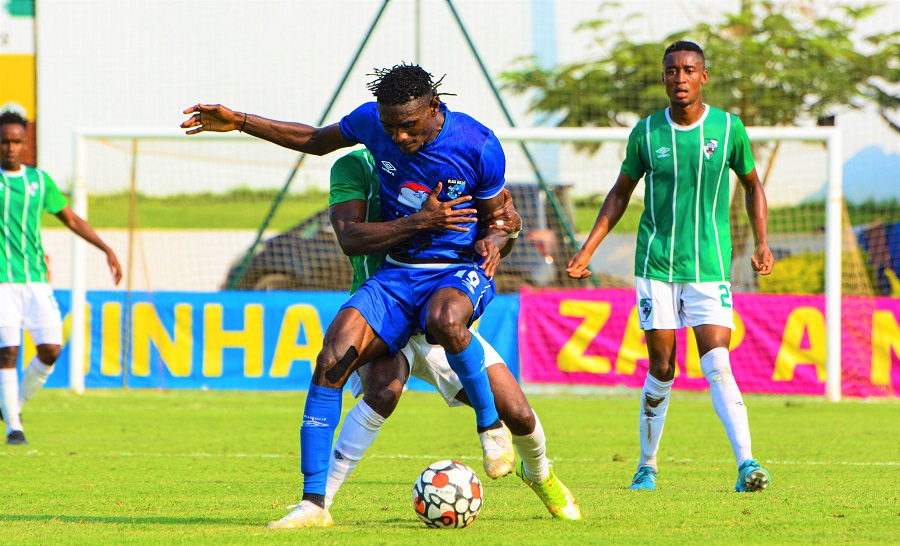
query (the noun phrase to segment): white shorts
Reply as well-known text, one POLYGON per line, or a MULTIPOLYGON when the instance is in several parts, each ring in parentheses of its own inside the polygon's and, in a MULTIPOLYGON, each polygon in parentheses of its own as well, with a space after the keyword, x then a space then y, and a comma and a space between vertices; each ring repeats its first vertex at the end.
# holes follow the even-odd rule
POLYGON ((19 346, 21 342, 21 329, 27 329, 37 345, 49 344, 62 345, 62 322, 58 306, 51 287, 46 283, 0 283, 0 347, 19 346))
POLYGON ((670 330, 705 325, 716 325, 735 329, 730 282, 674 283, 636 277, 636 295, 640 327, 644 330, 670 330))
MULTIPOLYGON (((401 351, 410 367, 410 375, 426 382, 433 386, 438 390, 449 406, 453 407, 464 405, 455 398, 462 386, 456 373, 452 371, 448 363, 444 349, 439 345, 433 345, 426 342, 424 334, 419 334, 411 337, 408 343, 401 351)), ((472 333, 481 343, 484 349, 486 367, 496 364, 506 364, 495 349, 474 330, 470 329, 472 333)), ((348 382, 354 397, 359 397, 363 392, 363 384, 357 371, 350 375, 348 382)), ((367 364, 362 367, 371 365, 367 364)))

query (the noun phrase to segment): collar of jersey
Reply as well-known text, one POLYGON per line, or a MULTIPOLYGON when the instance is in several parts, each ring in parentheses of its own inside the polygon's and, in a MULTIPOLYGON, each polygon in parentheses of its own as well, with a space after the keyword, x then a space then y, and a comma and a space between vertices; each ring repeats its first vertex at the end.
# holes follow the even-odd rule
POLYGON ((670 108, 665 108, 665 115, 668 122, 675 130, 684 131, 688 131, 692 130, 702 124, 705 120, 710 112, 710 108, 707 104, 703 103, 705 110, 701 117, 697 121, 690 125, 680 125, 673 121, 670 115, 670 108))
POLYGON ((8 171, 0 168, 0 172, 4 177, 8 177, 12 178, 17 177, 21 177, 25 176, 26 168, 23 164, 18 171, 8 171))

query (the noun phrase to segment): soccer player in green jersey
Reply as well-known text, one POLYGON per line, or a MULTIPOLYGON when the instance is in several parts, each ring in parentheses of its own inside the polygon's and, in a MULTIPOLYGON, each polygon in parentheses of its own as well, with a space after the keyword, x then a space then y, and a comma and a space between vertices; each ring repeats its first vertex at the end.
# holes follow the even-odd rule
POLYGON ((115 284, 121 280, 121 267, 112 249, 106 245, 88 224, 68 207, 65 199, 49 175, 41 170, 23 165, 21 161, 25 147, 27 119, 15 112, 8 111, 0 114, 0 224, 3 246, 0 250, 0 410, 7 426, 7 444, 26 444, 20 417, 21 406, 43 386, 59 355, 62 341, 62 322, 55 298, 48 282, 44 252, 41 241, 41 225, 43 210, 56 215, 69 229, 104 252, 115 284), (37 347, 37 354, 24 370, 20 390, 16 365, 22 328, 29 331, 37 347))
POLYGON ((642 393, 639 428, 641 456, 630 488, 656 490, 657 454, 675 373, 676 329, 691 326, 697 341, 702 371, 709 382, 713 405, 726 430, 738 467, 737 492, 765 490, 770 475, 753 459, 747 412, 730 367, 729 346, 734 325, 729 274, 732 254, 729 215, 730 191, 729 169, 735 172, 744 190, 746 207, 756 244, 750 266, 761 275, 770 274, 775 261, 766 241, 767 206, 763 187, 756 172, 746 131, 739 118, 703 103, 701 89, 709 78, 702 49, 692 42, 678 41, 667 47, 663 59, 663 80, 671 106, 638 122, 631 133, 618 179, 603 203, 594 226, 584 245, 568 262, 567 273, 574 278, 587 278, 591 255, 621 217, 640 178, 645 178, 645 207, 638 230, 635 264, 636 292, 641 326, 645 331, 649 355, 649 370, 642 393))
MULTIPOLYGON (((465 230, 475 222, 474 209, 453 209, 472 199, 464 196, 444 203, 436 199, 442 188, 438 185, 417 213, 382 223, 380 204, 380 189, 374 160, 367 149, 350 152, 336 161, 332 169, 329 200, 331 220, 341 245, 353 265, 352 294, 382 263, 386 249, 424 229, 465 230)), ((457 375, 451 370, 443 348, 426 342, 423 334, 412 336, 408 345, 393 357, 383 357, 374 365, 365 365, 350 376, 349 383, 354 396, 364 396, 346 416, 331 454, 326 491, 326 511, 330 506, 336 493, 377 436, 382 425, 395 409, 409 377, 414 376, 434 386, 450 406, 470 404, 457 375)), ((498 353, 475 330, 471 330, 485 348, 487 371, 500 417, 511 432, 512 442, 520 456, 516 474, 534 490, 555 518, 567 520, 581 519, 580 510, 571 492, 557 477, 546 454, 546 441, 543 428, 518 384, 498 353)), ((487 219, 516 238, 521 227, 521 220, 508 197, 505 206, 487 219)), ((296 519, 288 517, 285 526, 294 524, 296 519)), ((508 244, 501 254, 507 254, 513 245, 508 244)), ((332 522, 330 514, 326 518, 327 525, 332 522)))

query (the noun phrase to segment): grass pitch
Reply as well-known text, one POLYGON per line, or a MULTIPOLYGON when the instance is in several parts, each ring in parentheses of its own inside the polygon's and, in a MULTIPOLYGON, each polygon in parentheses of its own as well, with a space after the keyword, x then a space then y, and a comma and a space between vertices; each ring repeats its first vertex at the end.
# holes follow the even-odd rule
MULTIPOLYGON (((299 501, 298 431, 305 393, 94 390, 80 397, 63 390, 46 390, 27 405, 24 417, 29 446, 0 446, 0 544, 281 544, 301 542, 323 544, 701 544, 896 543, 900 521, 900 478, 900 400, 826 403, 817 399, 747 396, 756 457, 771 472, 772 484, 764 493, 735 494, 736 469, 726 438, 706 394, 674 393, 660 453, 660 471, 657 492, 627 491, 638 453, 636 392, 576 397, 529 396, 548 435, 548 451, 560 476, 578 498, 585 520, 578 523, 554 521, 534 494, 513 475, 492 482, 483 475, 471 409, 448 409, 435 393, 409 392, 335 501, 333 529, 267 530, 265 524, 286 514, 285 506, 299 501), (464 530, 431 530, 419 522, 412 509, 410 488, 426 464, 445 458, 461 459, 478 471, 485 485, 485 506, 475 524, 464 530)), ((345 396, 344 412, 354 404, 345 396)))

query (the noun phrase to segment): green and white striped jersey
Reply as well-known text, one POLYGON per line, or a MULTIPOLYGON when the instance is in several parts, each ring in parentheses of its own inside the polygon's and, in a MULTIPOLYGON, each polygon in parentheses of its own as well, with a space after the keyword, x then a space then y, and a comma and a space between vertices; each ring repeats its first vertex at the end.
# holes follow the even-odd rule
POLYGON ((0 253, 0 282, 26 283, 31 282, 47 282, 46 267, 42 245, 41 232, 42 213, 45 210, 55 215, 67 206, 67 202, 49 175, 39 169, 23 166, 19 172, 0 171, 0 209, 2 213, 0 220, 3 236, 3 247, 0 253))
POLYGON ((644 278, 678 283, 693 282, 728 281, 732 254, 729 214, 730 192, 730 169, 741 175, 749 173, 755 166, 746 130, 738 117, 707 105, 701 120, 689 126, 679 126, 671 120, 668 109, 657 112, 639 122, 631 132, 621 171, 636 181, 645 176, 645 207, 638 230, 635 260, 635 276, 644 278))

